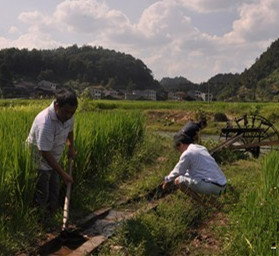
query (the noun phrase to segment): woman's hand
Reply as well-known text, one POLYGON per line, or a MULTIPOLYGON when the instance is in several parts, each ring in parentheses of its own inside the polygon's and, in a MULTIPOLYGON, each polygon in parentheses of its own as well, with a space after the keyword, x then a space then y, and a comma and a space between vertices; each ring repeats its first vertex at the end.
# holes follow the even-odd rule
POLYGON ((175 186, 176 185, 179 185, 180 181, 178 176, 174 181, 175 186))

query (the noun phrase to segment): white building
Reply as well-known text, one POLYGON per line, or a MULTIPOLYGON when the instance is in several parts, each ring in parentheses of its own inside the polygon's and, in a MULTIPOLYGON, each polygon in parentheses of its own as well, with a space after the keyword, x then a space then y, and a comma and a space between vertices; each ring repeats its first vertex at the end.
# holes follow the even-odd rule
POLYGON ((205 93, 200 91, 195 90, 197 91, 190 91, 186 94, 189 94, 187 95, 196 100, 211 101, 212 101, 213 97, 213 94, 209 93, 205 93))
POLYGON ((57 87, 57 84, 49 81, 43 80, 38 83, 38 88, 50 91, 56 91, 57 87))
POLYGON ((118 91, 114 90, 104 90, 104 95, 105 97, 109 97, 109 96, 114 99, 123 99, 123 96, 118 91))
POLYGON ((184 99, 186 95, 184 92, 169 92, 168 95, 168 100, 180 101, 184 100, 184 99))
POLYGON ((156 91, 152 90, 132 90, 134 91, 125 92, 125 99, 128 100, 141 100, 139 99, 147 100, 151 100, 156 101, 157 99, 156 95, 156 91))
POLYGON ((88 87, 88 89, 90 96, 94 99, 101 99, 104 93, 104 90, 102 86, 90 86, 92 87, 88 87))

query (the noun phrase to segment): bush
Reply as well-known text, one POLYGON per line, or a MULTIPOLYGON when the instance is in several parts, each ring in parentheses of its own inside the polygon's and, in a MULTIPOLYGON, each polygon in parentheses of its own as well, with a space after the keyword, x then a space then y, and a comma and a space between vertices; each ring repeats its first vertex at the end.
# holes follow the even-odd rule
POLYGON ((214 121, 217 122, 227 122, 228 120, 227 116, 226 115, 226 114, 219 112, 217 113, 215 113, 214 116, 214 121))

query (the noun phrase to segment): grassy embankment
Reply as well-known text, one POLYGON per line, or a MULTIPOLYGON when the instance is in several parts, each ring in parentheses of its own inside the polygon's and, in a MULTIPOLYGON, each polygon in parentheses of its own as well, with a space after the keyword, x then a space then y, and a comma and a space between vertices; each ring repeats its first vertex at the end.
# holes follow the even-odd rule
MULTIPOLYGON (((158 185, 164 175, 169 172, 179 157, 173 150, 169 139, 155 136, 153 131, 159 129, 173 131, 182 125, 175 120, 167 123, 154 119, 147 121, 148 130, 143 129, 144 123, 140 110, 148 114, 152 111, 182 111, 186 113, 205 113, 209 119, 209 126, 207 130, 211 133, 222 125, 212 122, 214 113, 221 112, 231 117, 238 116, 248 112, 256 112, 275 121, 277 127, 276 104, 253 104, 243 103, 239 104, 215 103, 210 104, 200 103, 168 103, 95 101, 81 103, 77 116, 76 141, 79 154, 75 164, 75 182, 72 199, 72 216, 78 217, 103 205, 109 205, 119 198, 134 196, 158 185), (118 138, 125 147, 118 148, 118 138), (134 154, 130 154, 132 146, 135 146, 134 154)), ((241 249, 242 255, 265 255, 270 252, 269 244, 278 242, 275 232, 277 221, 273 222, 272 218, 278 215, 276 196, 278 179, 276 170, 277 155, 276 153, 262 163, 263 159, 253 159, 239 160, 232 154, 224 154, 225 158, 219 157, 222 161, 222 168, 228 177, 230 185, 227 194, 219 199, 225 204, 221 211, 229 220, 228 225, 224 226, 212 225, 209 232, 220 242, 220 247, 210 252, 206 247, 194 248, 192 242, 200 225, 217 212, 213 209, 205 209, 194 204, 183 194, 178 192, 165 199, 156 210, 139 216, 123 225, 112 239, 99 251, 99 255, 179 255, 188 250, 194 255, 233 255, 241 249), (262 222, 261 229, 256 229, 255 223, 262 222), (267 238, 261 230, 270 232, 267 238), (269 170, 268 175, 264 176, 264 170, 269 170), (112 248, 123 248, 118 250, 112 250, 112 248), (267 221, 264 216, 270 216, 267 221), (275 181, 271 184, 268 180, 275 181), (113 247, 115 245, 123 247, 113 247)), ((15 102, 0 101, 0 105, 10 106, 1 109, 1 146, 1 191, 0 195, 1 205, 1 227, 0 231, 1 251, 8 254, 29 245, 39 236, 44 234, 44 226, 37 224, 37 216, 31 205, 34 173, 30 172, 32 164, 29 160, 29 153, 22 149, 22 143, 27 135, 35 115, 42 107, 33 102, 27 101, 20 105, 15 102)), ((58 215, 47 224, 59 228, 62 218, 58 215)), ((45 107, 50 102, 44 101, 45 107)))

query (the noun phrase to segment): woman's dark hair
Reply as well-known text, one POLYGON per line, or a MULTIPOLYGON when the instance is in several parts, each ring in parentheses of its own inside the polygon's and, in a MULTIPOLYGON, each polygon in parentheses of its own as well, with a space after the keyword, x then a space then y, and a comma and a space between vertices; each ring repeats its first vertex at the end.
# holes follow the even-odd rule
POLYGON ((55 96, 56 96, 56 98, 55 103, 56 103, 61 107, 62 107, 67 104, 71 106, 77 106, 78 104, 77 96, 76 96, 75 92, 66 89, 62 89, 57 92, 55 96))
POLYGON ((175 149, 177 149, 179 145, 184 144, 189 144, 193 143, 193 139, 192 139, 187 135, 185 133, 181 133, 179 132, 175 134, 173 138, 174 145, 175 149))

